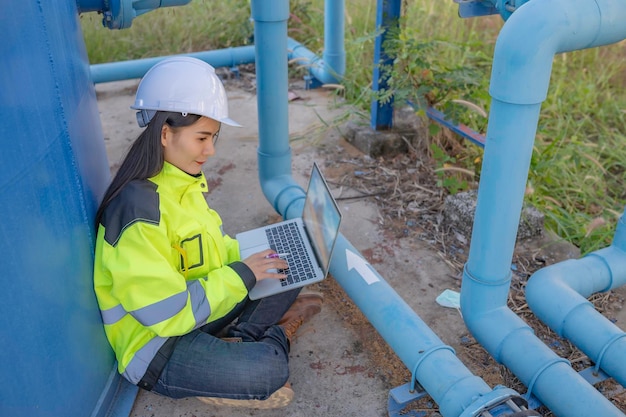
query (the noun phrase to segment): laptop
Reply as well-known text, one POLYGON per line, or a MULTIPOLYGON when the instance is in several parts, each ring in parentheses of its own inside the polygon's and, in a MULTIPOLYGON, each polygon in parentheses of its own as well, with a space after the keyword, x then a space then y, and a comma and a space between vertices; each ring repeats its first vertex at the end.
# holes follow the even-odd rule
POLYGON ((306 193, 302 217, 293 219, 236 234, 240 247, 241 260, 253 254, 271 248, 288 262, 289 268, 279 272, 287 274, 287 278, 279 280, 273 279, 266 279, 258 282, 249 293, 249 298, 254 300, 287 291, 321 281, 327 276, 333 249, 339 232, 341 214, 328 186, 319 169, 318 165, 314 163, 306 193))

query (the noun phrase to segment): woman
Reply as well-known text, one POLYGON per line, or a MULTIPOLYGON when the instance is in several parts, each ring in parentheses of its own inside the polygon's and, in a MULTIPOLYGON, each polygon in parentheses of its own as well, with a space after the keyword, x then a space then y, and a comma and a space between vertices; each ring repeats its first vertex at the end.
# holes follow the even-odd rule
POLYGON ((204 194, 209 190, 201 167, 214 152, 221 125, 241 126, 228 117, 227 99, 222 83, 211 66, 195 58, 177 57, 161 61, 148 71, 139 84, 134 107, 139 125, 146 128, 133 144, 106 193, 96 216, 97 235, 94 274, 94 285, 107 337, 116 354, 119 372, 130 382, 150 391, 174 398, 197 396, 208 402, 268 408, 286 405, 294 396, 287 381, 289 341, 299 326, 321 310, 322 299, 320 294, 299 295, 297 290, 251 302, 246 295, 258 280, 285 278, 284 274, 274 271, 288 268, 287 262, 267 250, 240 261, 238 242, 222 232, 222 222, 218 214, 207 206, 204 194))

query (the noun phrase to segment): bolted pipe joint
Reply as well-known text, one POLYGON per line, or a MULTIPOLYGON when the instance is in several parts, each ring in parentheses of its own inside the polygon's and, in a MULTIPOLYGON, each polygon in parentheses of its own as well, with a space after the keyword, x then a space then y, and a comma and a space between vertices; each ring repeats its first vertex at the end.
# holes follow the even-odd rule
POLYGON ((540 416, 542 415, 530 408, 526 399, 513 390, 502 386, 496 386, 493 391, 476 399, 469 407, 467 407, 459 417, 507 417, 540 416))
POLYGON ((77 4, 79 13, 90 12, 97 12, 103 14, 103 26, 113 29, 123 29, 130 28, 134 19, 139 16, 162 7, 180 6, 188 4, 191 0, 77 0, 77 4))

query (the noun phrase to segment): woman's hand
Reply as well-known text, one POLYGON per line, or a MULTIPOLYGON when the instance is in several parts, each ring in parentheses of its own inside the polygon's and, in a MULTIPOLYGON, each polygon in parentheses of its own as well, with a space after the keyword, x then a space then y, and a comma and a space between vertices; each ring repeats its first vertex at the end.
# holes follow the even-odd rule
POLYGON ((278 273, 274 270, 281 269, 288 269, 288 264, 285 260, 278 257, 269 257, 276 252, 268 248, 267 250, 250 255, 249 257, 242 261, 244 263, 251 269, 255 276, 257 281, 260 281, 264 279, 283 279, 287 277, 287 275, 282 273, 278 273))

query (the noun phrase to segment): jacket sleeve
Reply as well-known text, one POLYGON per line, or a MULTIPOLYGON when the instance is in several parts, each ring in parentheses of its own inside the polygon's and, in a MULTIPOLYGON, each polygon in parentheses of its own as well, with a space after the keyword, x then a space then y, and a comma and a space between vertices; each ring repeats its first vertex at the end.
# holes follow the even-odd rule
POLYGON ((222 236, 227 250, 228 256, 228 262, 233 262, 241 260, 239 249, 239 242, 235 239, 227 235, 222 236))
POLYGON ((239 249, 239 244, 237 240, 231 237, 223 231, 223 223, 221 218, 217 212, 211 209, 208 210, 210 214, 219 227, 223 238, 224 244, 226 248, 227 254, 228 259, 226 263, 230 263, 241 260, 239 249))
POLYGON ((177 268, 178 254, 171 246, 170 241, 164 228, 156 224, 137 222, 126 228, 114 246, 104 242, 102 267, 111 280, 111 295, 118 300, 125 311, 144 326, 149 328, 161 337, 167 337, 185 334, 197 327, 224 316, 238 303, 246 297, 248 290, 253 284, 246 272, 245 264, 221 267, 211 271, 207 277, 187 281, 177 268))

